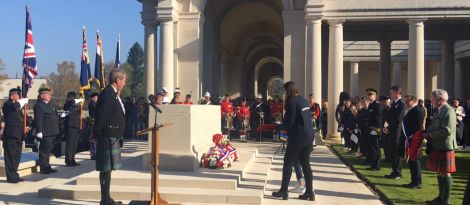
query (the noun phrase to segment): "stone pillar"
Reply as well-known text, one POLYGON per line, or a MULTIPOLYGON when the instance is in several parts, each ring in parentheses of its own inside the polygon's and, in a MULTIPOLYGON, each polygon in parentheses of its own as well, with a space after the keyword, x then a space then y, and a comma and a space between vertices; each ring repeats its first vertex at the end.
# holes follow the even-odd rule
POLYGON ((306 33, 305 22, 305 11, 289 10, 284 10, 282 14, 284 23, 284 66, 284 81, 294 81, 301 94, 305 95, 305 75, 306 77, 305 68, 305 37, 306 33))
POLYGON ((401 66, 400 62, 394 62, 393 65, 392 83, 391 85, 399 85, 400 87, 401 83, 401 66))
POLYGON ((383 41, 379 41, 380 45, 380 57, 379 74, 380 84, 379 93, 381 95, 388 95, 390 86, 391 86, 391 42, 393 41, 387 40, 381 40, 383 41))
POLYGON ((162 87, 166 87, 171 96, 173 94, 174 84, 174 57, 173 32, 174 28, 172 19, 163 19, 160 24, 160 59, 161 79, 161 83, 162 87))
POLYGON ((150 95, 151 94, 155 94, 155 86, 156 88, 155 81, 156 83, 155 76, 155 69, 156 71, 155 63, 155 45, 156 21, 155 23, 151 22, 153 23, 144 23, 145 36, 144 41, 144 48, 145 58, 144 62, 145 74, 145 92, 146 96, 150 95))
POLYGON ((409 24, 409 39, 408 62, 408 75, 407 79, 408 83, 408 93, 416 95, 418 99, 424 99, 424 65, 424 19, 411 19, 407 21, 409 24))
POLYGON ((328 20, 329 26, 329 39, 328 74, 328 120, 328 138, 332 141, 336 142, 340 142, 340 136, 337 130, 337 123, 335 119, 335 112, 336 106, 339 102, 339 95, 343 90, 343 28, 342 24, 345 20, 328 20))
POLYGON ((307 83, 306 88, 307 94, 314 93, 315 99, 321 100, 322 92, 322 82, 321 78, 322 74, 321 51, 321 18, 307 17, 306 20, 307 35, 306 38, 306 74, 307 72, 306 81, 307 83))
POLYGON ((454 94, 455 98, 462 99, 463 95, 462 84, 463 86, 463 78, 462 65, 461 60, 455 60, 454 70, 455 68, 454 75, 454 94))
MULTIPOLYGON (((441 63, 437 61, 433 61, 432 63, 431 61, 431 74, 432 72, 431 79, 431 91, 435 90, 439 87, 438 84, 439 84, 438 81, 439 70, 441 69, 441 63)), ((428 93, 426 93, 426 96, 430 96, 430 94, 428 93)))
POLYGON ((441 68, 438 74, 439 74, 438 79, 440 86, 441 89, 445 89, 448 93, 450 98, 452 98, 454 93, 454 60, 454 41, 442 41, 442 63, 441 68))
POLYGON ((360 95, 359 86, 359 62, 357 61, 351 61, 350 81, 350 93, 351 97, 359 96, 360 95))

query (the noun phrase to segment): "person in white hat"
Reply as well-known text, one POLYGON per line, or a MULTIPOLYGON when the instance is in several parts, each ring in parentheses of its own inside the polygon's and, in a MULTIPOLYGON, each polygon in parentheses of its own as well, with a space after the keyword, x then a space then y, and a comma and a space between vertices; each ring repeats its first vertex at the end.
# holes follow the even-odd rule
POLYGON ((165 87, 163 87, 162 90, 163 99, 162 104, 169 104, 170 102, 169 98, 168 97, 168 89, 165 87))
MULTIPOLYGON (((263 96, 262 94, 258 94, 254 103, 250 110, 252 110, 252 117, 251 126, 250 126, 255 133, 252 132, 251 135, 255 134, 256 136, 256 131, 259 125, 267 123, 270 123, 270 120, 271 114, 269 105, 263 102, 263 96)), ((259 136, 258 140, 263 142, 263 140, 262 136, 259 136)))
POLYGON ((210 101, 211 96, 209 92, 207 91, 206 91, 203 97, 203 98, 200 99, 198 103, 198 104, 203 105, 211 105, 213 104, 211 100, 210 101))

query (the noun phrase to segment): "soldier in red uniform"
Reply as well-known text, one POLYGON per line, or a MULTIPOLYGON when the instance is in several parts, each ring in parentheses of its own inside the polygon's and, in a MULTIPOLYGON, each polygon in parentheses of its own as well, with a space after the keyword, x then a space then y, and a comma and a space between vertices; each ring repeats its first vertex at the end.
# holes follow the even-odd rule
POLYGON ((250 126, 250 108, 246 105, 247 101, 245 97, 242 101, 240 106, 238 107, 237 108, 237 117, 239 120, 240 121, 239 125, 240 139, 241 142, 247 142, 247 138, 246 135, 248 130, 250 126))
POLYGON ((174 97, 171 101, 170 104, 183 104, 183 100, 181 98, 181 93, 179 89, 180 88, 176 88, 174 93, 174 97))
POLYGON ((230 134, 230 130, 232 127, 232 118, 233 120, 234 111, 232 103, 230 102, 230 98, 229 94, 226 94, 224 100, 220 103, 221 109, 222 127, 223 133, 229 136, 230 134))
MULTIPOLYGON (((275 123, 281 124, 282 120, 283 110, 283 105, 281 101, 280 103, 279 96, 275 96, 274 101, 270 106, 271 114, 271 116, 275 123)), ((273 141, 275 142, 279 141, 279 130, 274 130, 273 133, 273 141)))
POLYGON ((193 104, 191 100, 192 97, 191 94, 187 94, 184 102, 183 103, 183 104, 188 105, 192 105, 193 104))

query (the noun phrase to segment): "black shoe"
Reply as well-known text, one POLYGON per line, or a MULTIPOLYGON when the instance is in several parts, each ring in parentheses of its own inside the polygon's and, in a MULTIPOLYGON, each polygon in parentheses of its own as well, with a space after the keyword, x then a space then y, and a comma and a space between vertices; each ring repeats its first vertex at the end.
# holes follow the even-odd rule
POLYGON ((394 175, 390 174, 392 175, 385 175, 385 178, 390 179, 398 180, 402 178, 402 177, 398 175, 394 175))
POLYGON ((22 178, 18 178, 17 181, 19 182, 21 182, 26 181, 22 178))
POLYGON ((402 185, 406 188, 411 189, 421 189, 421 184, 411 183, 407 184, 402 185))
POLYGON ((443 203, 443 201, 438 197, 430 201, 427 201, 425 202, 431 205, 439 205, 443 203))
POLYGON ((57 172, 57 170, 56 169, 48 168, 44 168, 46 169, 41 169, 40 173, 43 174, 49 174, 57 172))
POLYGON ((278 192, 274 192, 273 191, 272 196, 276 198, 281 198, 282 196, 283 200, 287 200, 288 198, 288 192, 286 192, 276 191, 278 192))
POLYGON ((19 182, 18 180, 7 180, 7 183, 10 183, 15 184, 19 182))
POLYGON ((307 192, 302 195, 298 195, 300 196, 298 198, 302 200, 316 201, 315 200, 315 194, 314 192, 308 193, 307 192))

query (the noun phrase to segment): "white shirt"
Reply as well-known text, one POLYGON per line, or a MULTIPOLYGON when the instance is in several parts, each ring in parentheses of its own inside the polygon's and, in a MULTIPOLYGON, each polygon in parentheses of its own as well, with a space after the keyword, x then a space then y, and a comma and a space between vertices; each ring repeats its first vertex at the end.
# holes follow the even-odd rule
MULTIPOLYGON (((125 114, 125 109, 124 104, 123 104, 121 99, 119 95, 117 95, 117 99, 118 99, 121 105, 123 113, 125 114)), ((113 87, 115 86, 111 86, 114 90, 117 94, 118 92, 116 88, 113 87)))

